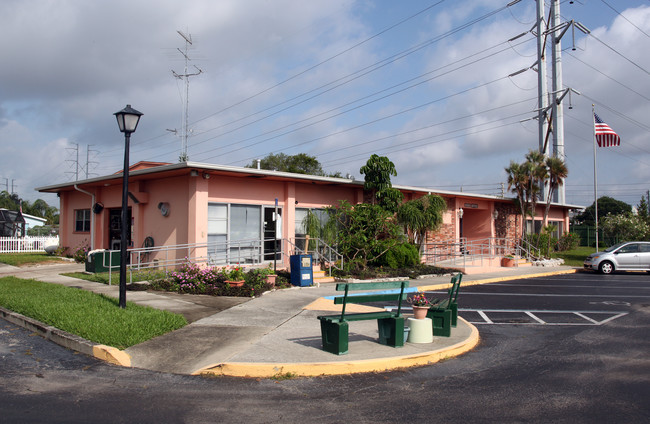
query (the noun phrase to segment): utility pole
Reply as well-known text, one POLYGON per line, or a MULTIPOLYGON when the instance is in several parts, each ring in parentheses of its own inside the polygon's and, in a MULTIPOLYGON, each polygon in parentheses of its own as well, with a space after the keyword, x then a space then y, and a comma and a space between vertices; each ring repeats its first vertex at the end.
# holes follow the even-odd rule
POLYGON ((76 159, 72 160, 66 160, 66 162, 74 162, 74 171, 66 172, 66 174, 73 174, 74 176, 74 180, 77 181, 79 180, 79 144, 75 143, 73 148, 66 148, 66 150, 74 150, 76 159))
MULTIPOLYGON (((537 0, 537 53, 538 58, 537 62, 538 84, 538 124, 539 150, 546 158, 548 155, 548 146, 546 142, 546 138, 548 130, 547 114, 548 110, 548 95, 547 82, 546 59, 545 50, 546 46, 547 30, 548 27, 545 16, 545 4, 544 0, 537 0)), ((542 198, 546 199, 548 195, 548 184, 543 184, 542 198)))
MULTIPOLYGON (((189 130, 188 126, 189 106, 189 77, 196 76, 202 73, 201 69, 194 65, 197 72, 191 73, 188 72, 188 67, 190 59, 188 54, 189 48, 193 43, 192 42, 191 34, 187 35, 180 31, 176 31, 185 41, 185 46, 184 51, 177 47, 177 49, 184 57, 185 61, 184 72, 179 74, 172 70, 173 76, 178 79, 185 79, 185 93, 184 112, 181 133, 181 138, 182 142, 181 153, 179 157, 179 162, 184 162, 189 159, 187 151, 188 149, 188 140, 189 130)), ((175 129, 170 131, 175 132, 175 129)))
POLYGON ((90 161, 90 153, 91 151, 96 152, 98 152, 90 149, 91 145, 87 145, 86 163, 85 170, 85 178, 88 179, 90 174, 89 170, 90 164, 97 164, 97 162, 95 161, 90 161))
MULTIPOLYGON (((553 155, 565 162, 564 145, 564 132, 563 105, 559 97, 563 88, 561 53, 561 34, 557 34, 561 24, 560 9, 560 0, 553 0, 551 4, 551 12, 552 22, 551 26, 553 30, 551 39, 552 43, 552 69, 553 77, 552 81, 553 99, 552 109, 553 123, 552 127, 553 133, 553 155)), ((561 204, 566 204, 564 184, 560 184, 557 188, 556 195, 556 201, 561 204)))
POLYGON ((538 110, 539 129, 538 133, 539 137, 539 151, 545 155, 548 155, 548 146, 545 147, 545 141, 548 125, 546 117, 548 102, 548 97, 546 63, 545 49, 547 25, 545 15, 545 5, 544 0, 537 0, 537 47, 538 59, 537 63, 538 79, 538 110))

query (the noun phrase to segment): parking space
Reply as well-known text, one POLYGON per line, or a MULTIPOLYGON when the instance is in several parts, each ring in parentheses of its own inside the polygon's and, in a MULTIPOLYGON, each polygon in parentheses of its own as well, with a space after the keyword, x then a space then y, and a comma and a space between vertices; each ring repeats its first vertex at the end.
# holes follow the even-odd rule
POLYGON ((476 325, 495 324, 515 324, 538 325, 601 325, 626 315, 628 312, 605 311, 559 311, 537 310, 504 310, 484 309, 480 310, 468 309, 459 309, 459 314, 465 319, 471 323, 476 325))
MULTIPOLYGON (((635 305, 650 303, 650 277, 645 273, 621 273, 609 275, 582 272, 575 274, 516 280, 481 285, 461 287, 459 298, 459 315, 475 325, 514 325, 587 326, 598 326, 606 324, 627 315, 635 305)), ((426 292, 433 297, 444 297, 444 291, 426 292)))

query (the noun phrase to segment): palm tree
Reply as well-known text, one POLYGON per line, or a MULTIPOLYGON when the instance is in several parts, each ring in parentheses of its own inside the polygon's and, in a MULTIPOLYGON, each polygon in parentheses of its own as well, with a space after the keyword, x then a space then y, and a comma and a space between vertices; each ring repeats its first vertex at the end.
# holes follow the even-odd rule
POLYGON ((426 238, 427 231, 435 231, 442 223, 442 217, 444 212, 447 208, 447 204, 443 198, 435 194, 431 194, 406 202, 399 206, 396 217, 399 223, 402 224, 407 235, 410 243, 418 246, 419 251, 426 238))
POLYGON ((529 205, 526 195, 526 189, 528 182, 528 175, 524 166, 511 160, 510 166, 505 169, 507 176, 508 190, 511 190, 517 197, 518 203, 522 217, 522 237, 525 233, 526 226, 525 223, 525 219, 529 205))
POLYGON ((526 189, 526 195, 530 203, 530 213, 533 218, 533 220, 536 213, 537 202, 541 189, 545 184, 548 177, 548 173, 545 164, 545 155, 538 151, 530 150, 525 157, 526 160, 524 165, 528 174, 528 179, 526 189))
POLYGON ((548 177, 549 191, 543 220, 544 226, 547 226, 547 221, 551 203, 554 193, 559 186, 563 184, 564 180, 568 175, 568 169, 563 160, 557 157, 548 157, 545 162, 545 166, 548 177))

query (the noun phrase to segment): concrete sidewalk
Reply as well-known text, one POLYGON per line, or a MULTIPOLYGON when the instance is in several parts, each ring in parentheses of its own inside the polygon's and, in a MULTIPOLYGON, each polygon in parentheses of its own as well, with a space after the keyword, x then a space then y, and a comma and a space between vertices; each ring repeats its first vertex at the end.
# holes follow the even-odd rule
MULTIPOLYGON (((130 358, 130 366, 165 372, 185 374, 208 374, 257 377, 270 377, 281 374, 310 376, 382 371, 404 367, 429 364, 471 350, 478 342, 479 336, 475 327, 461 319, 450 337, 434 337, 433 342, 421 344, 405 343, 405 347, 395 348, 377 344, 377 326, 375 321, 363 321, 350 323, 349 354, 338 356, 321 350, 320 324, 316 317, 323 314, 325 301, 315 302, 323 297, 336 295, 334 284, 324 284, 320 287, 299 287, 269 292, 255 299, 188 295, 154 292, 127 292, 127 301, 183 314, 191 324, 183 328, 129 348, 124 351, 130 358)), ((62 272, 81 271, 84 265, 64 264, 20 268, 0 266, 0 276, 11 275, 71 286, 115 297, 119 295, 117 285, 110 286, 58 275, 62 272)), ((516 278, 575 272, 574 268, 563 266, 548 268, 504 268, 502 272, 464 276, 461 288, 460 302, 462 306, 462 286, 516 278)), ((443 290, 448 287, 450 276, 410 280, 411 287, 417 286, 421 290, 443 290)), ((405 316, 410 311, 405 307, 405 316)))

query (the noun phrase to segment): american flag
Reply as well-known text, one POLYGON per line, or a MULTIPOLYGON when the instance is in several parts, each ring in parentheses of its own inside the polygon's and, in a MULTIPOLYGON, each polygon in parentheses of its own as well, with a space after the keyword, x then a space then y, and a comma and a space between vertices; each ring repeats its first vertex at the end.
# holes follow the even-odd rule
POLYGON ((598 115, 594 113, 595 136, 599 147, 620 146, 620 138, 617 133, 612 130, 598 115))

